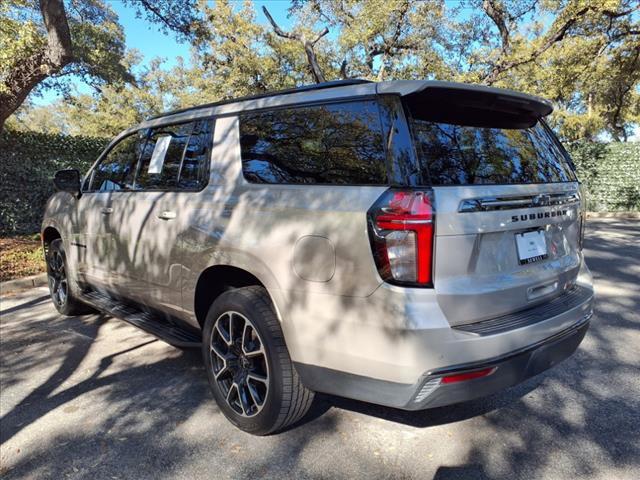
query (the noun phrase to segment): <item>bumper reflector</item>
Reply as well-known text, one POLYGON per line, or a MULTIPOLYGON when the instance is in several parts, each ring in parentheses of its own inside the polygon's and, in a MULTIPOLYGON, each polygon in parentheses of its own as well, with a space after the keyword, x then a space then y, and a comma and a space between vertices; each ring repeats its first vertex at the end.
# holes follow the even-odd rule
POLYGON ((434 392, 441 382, 441 378, 432 378, 425 383, 420 391, 417 395, 414 400, 415 403, 419 403, 426 399, 430 394, 434 392))
POLYGON ((480 370, 445 376, 441 378, 442 383, 445 384, 455 383, 475 379, 485 377, 492 374, 496 371, 497 367, 491 367, 480 370))

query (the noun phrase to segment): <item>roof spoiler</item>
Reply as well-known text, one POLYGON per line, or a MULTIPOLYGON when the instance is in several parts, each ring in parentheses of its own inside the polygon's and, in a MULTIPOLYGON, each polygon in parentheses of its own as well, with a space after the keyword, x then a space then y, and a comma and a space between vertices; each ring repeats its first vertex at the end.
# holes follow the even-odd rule
POLYGON ((434 81, 396 81, 377 84, 377 93, 399 94, 404 98, 414 117, 439 122, 471 126, 495 128, 529 128, 536 124, 540 119, 554 111, 551 103, 541 98, 509 90, 476 85, 434 81))

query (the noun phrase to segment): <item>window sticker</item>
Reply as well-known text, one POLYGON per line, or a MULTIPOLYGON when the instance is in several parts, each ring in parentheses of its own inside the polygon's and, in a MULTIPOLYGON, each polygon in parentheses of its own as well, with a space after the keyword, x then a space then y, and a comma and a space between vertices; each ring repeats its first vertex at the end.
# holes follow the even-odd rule
POLYGON ((168 136, 162 136, 157 139, 152 156, 150 160, 148 171, 149 174, 157 174, 161 173, 163 166, 164 161, 169 145, 171 141, 171 136, 167 135, 168 136))

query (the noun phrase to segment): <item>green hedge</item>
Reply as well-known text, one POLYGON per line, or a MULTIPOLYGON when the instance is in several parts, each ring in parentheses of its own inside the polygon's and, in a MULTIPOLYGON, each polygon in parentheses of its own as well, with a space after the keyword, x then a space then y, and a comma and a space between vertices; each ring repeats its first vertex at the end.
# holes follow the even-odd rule
MULTIPOLYGON (((84 173, 108 143, 108 139, 27 132, 16 132, 5 129, 0 135, 0 235, 33 233, 39 231, 43 209, 47 199, 53 192, 52 177, 56 170, 75 167, 84 173)), ((588 189, 589 211, 640 211, 640 142, 603 144, 593 143, 576 143, 567 147, 577 165, 580 177, 588 189)))
POLYGON ((587 193, 587 206, 589 211, 615 212, 620 211, 640 211, 640 142, 629 142, 627 143, 573 143, 568 149, 577 167, 579 177, 586 187, 587 193))
POLYGON ((0 135, 0 235, 33 233, 39 231, 45 202, 54 191, 52 177, 56 170, 67 168, 76 168, 84 173, 99 155, 108 142, 108 139, 27 132, 10 131, 5 128, 0 135))

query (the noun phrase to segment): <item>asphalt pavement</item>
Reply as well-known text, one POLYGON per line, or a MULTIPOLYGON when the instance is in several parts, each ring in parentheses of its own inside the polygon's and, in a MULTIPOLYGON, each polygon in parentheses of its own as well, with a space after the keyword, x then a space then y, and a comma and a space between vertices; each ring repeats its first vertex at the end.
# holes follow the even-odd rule
POLYGON ((0 298, 0 477, 5 478, 100 479, 161 478, 398 478, 611 479, 640 479, 640 220, 603 219, 588 222, 586 257, 596 279, 597 305, 591 328, 577 353, 553 369, 505 392, 464 404, 419 412, 407 412, 321 395, 305 420, 282 434, 259 438, 240 432, 225 420, 210 395, 199 352, 177 350, 122 321, 99 315, 65 318, 56 313, 43 287, 0 298))

